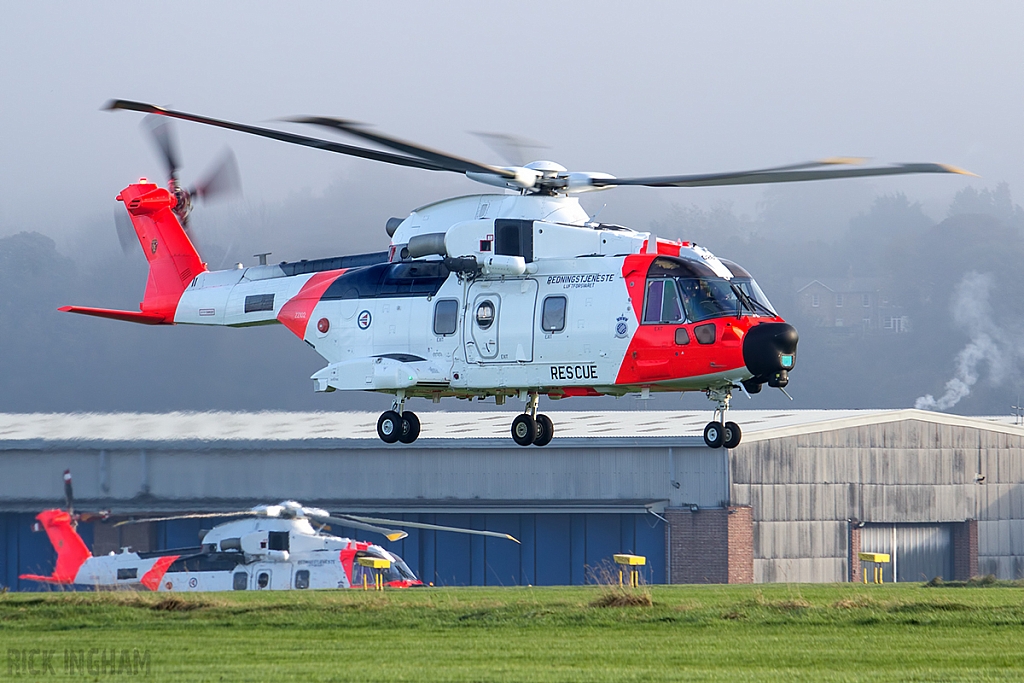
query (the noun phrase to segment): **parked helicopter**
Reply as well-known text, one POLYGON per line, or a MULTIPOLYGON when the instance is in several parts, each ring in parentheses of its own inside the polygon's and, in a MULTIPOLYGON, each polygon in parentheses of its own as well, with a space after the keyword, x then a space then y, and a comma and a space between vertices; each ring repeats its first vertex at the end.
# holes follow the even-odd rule
POLYGON ((241 517, 218 525, 203 534, 200 546, 142 553, 128 548, 102 556, 93 556, 75 528, 81 516, 73 512, 70 473, 65 473, 66 510, 50 509, 37 514, 38 528, 46 532, 58 556, 52 575, 23 574, 19 578, 54 584, 73 584, 109 588, 144 588, 152 591, 181 592, 347 588, 361 586, 367 573, 374 571, 361 565, 358 558, 367 557, 388 560, 389 566, 382 569, 384 586, 407 587, 423 585, 400 556, 380 546, 323 533, 330 523, 382 534, 392 541, 407 537, 407 532, 387 527, 402 527, 472 534, 519 541, 508 534, 414 522, 332 514, 322 509, 303 506, 293 500, 274 505, 259 505, 249 510, 223 513, 181 515, 124 521, 118 525, 182 519, 241 517))
POLYGON ((687 187, 774 183, 919 173, 967 173, 948 165, 925 163, 853 168, 861 159, 839 158, 731 173, 623 178, 595 172, 572 172, 549 160, 518 166, 492 166, 379 134, 349 121, 320 116, 288 119, 355 136, 393 151, 382 151, 196 115, 138 102, 114 100, 107 107, 190 121, 353 156, 425 170, 454 172, 512 193, 456 197, 417 208, 406 217, 388 219, 389 251, 209 272, 183 229, 195 192, 183 190, 177 180, 177 155, 165 134, 156 136, 171 173, 168 190, 143 179, 119 193, 151 268, 140 312, 69 306, 59 310, 141 323, 244 326, 281 323, 315 349, 329 364, 312 376, 315 391, 364 390, 394 394, 394 404, 377 421, 378 436, 387 443, 413 443, 421 431, 419 417, 404 408, 408 398, 492 398, 501 406, 508 397, 519 397, 527 405, 511 424, 512 439, 519 445, 547 445, 555 432, 550 418, 538 412, 538 398, 702 391, 715 403, 714 417, 703 430, 707 446, 733 448, 741 442, 741 428, 725 419, 734 389, 757 394, 764 384, 784 391, 796 363, 797 331, 779 315, 747 270, 691 242, 672 242, 622 226, 595 222, 581 206, 577 194, 620 186, 687 187))

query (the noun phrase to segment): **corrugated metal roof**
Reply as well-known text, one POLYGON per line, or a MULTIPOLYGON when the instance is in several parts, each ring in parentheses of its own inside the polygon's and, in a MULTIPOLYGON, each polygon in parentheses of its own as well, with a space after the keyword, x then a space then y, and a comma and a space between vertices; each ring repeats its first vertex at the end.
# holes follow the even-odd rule
MULTIPOLYGON (((170 413, 142 413, 0 414, 0 447, 10 448, 26 442, 150 443, 183 442, 295 442, 312 441, 377 442, 376 428, 377 412, 174 412, 170 413)), ((842 410, 730 411, 728 417, 742 426, 745 442, 911 419, 950 425, 979 428, 1014 434, 1024 434, 1024 427, 1013 425, 1013 416, 969 417, 909 409, 905 410, 842 410)), ((599 444, 624 439, 677 438, 689 445, 703 445, 699 439, 712 410, 699 411, 650 411, 548 412, 556 427, 555 445, 559 440, 595 440, 599 444)), ((517 410, 497 412, 441 412, 419 413, 423 425, 418 446, 435 442, 508 440, 511 421, 517 410)))

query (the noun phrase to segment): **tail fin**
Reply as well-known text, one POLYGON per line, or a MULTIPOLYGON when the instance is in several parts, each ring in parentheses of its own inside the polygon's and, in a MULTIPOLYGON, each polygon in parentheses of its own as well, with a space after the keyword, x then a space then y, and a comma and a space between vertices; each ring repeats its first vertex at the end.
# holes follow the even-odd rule
POLYGON ((54 509, 41 512, 36 517, 46 532, 57 554, 56 566, 52 575, 44 576, 29 574, 19 575, 21 579, 67 584, 73 583, 80 568, 92 555, 84 542, 72 526, 71 516, 66 511, 54 509))
POLYGON ((117 198, 124 203, 150 267, 145 293, 139 312, 72 306, 60 307, 62 311, 148 324, 173 324, 175 312, 181 295, 194 277, 207 269, 174 212, 178 200, 172 193, 151 183, 141 181, 125 188, 117 198))

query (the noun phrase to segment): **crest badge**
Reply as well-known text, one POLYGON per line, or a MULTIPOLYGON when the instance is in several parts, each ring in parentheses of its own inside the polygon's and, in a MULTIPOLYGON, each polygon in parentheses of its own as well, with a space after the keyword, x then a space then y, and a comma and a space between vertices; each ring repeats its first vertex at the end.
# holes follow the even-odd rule
POLYGON ((616 319, 615 332, 615 336, 618 338, 625 338, 628 333, 628 317, 621 315, 616 319))
POLYGON ((151 254, 155 255, 157 251, 158 245, 158 241, 155 239, 153 239, 150 246, 151 250, 151 254))

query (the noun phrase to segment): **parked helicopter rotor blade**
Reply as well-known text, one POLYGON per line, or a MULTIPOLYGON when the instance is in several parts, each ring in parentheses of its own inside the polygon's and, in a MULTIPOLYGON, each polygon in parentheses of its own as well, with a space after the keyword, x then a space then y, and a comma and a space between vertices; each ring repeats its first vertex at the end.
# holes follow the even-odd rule
POLYGON ((397 165, 436 171, 449 170, 437 164, 421 159, 344 144, 270 129, 206 117, 168 109, 150 104, 124 100, 111 100, 105 106, 105 110, 129 110, 188 121, 246 133, 285 142, 333 152, 397 165))
POLYGON ((177 178, 177 173, 180 166, 180 157, 171 121, 161 117, 150 114, 143 118, 142 127, 149 132, 150 137, 163 159, 167 168, 168 177, 173 181, 177 178))
POLYGON ((386 147, 427 160, 447 170, 460 173, 468 172, 490 174, 505 178, 515 178, 515 172, 460 157, 364 129, 358 123, 330 117, 291 117, 283 120, 291 122, 315 125, 341 131, 379 144, 386 147))
POLYGON ((66 469, 63 474, 64 490, 66 508, 66 512, 74 519, 74 499, 73 492, 72 477, 69 469, 66 469))
POLYGON ((261 511, 249 510, 247 511, 241 511, 217 513, 201 513, 177 515, 162 517, 145 518, 126 520, 121 521, 114 524, 115 527, 127 525, 152 522, 169 521, 183 519, 195 519, 225 517, 258 516, 265 514, 261 511))
POLYGON ((226 149, 219 160, 193 188, 189 193, 206 202, 213 199, 241 195, 241 181, 237 161, 231 149, 226 149))
POLYGON ((452 527, 440 525, 399 520, 395 520, 352 516, 351 519, 355 519, 363 522, 401 526, 412 528, 430 530, 437 530, 476 535, 487 536, 505 539, 520 543, 520 541, 511 535, 499 532, 452 527))
POLYGON ((409 535, 406 531, 391 529, 365 522, 360 519, 346 516, 337 517, 333 516, 309 516, 319 522, 328 522, 370 532, 382 534, 391 541, 401 540, 409 535))
POLYGON ((830 179, 929 173, 946 173, 968 175, 974 174, 952 166, 933 163, 906 163, 885 167, 830 169, 819 169, 746 171, 726 173, 652 177, 624 178, 593 178, 592 185, 600 187, 625 186, 674 187, 697 187, 797 182, 830 179))

